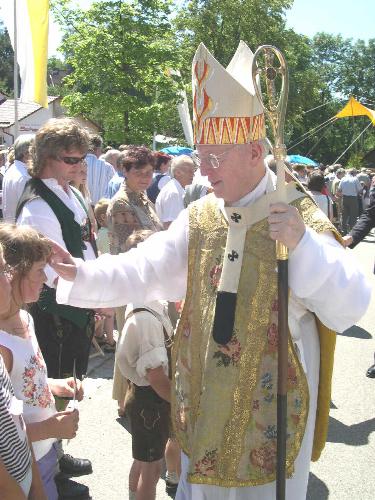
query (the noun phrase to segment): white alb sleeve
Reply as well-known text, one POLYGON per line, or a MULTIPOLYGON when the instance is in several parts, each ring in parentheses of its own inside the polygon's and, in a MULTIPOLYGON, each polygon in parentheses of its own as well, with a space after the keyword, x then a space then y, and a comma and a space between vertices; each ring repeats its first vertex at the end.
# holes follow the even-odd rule
POLYGON ((306 308, 317 315, 322 322, 328 327, 339 332, 343 331, 357 322, 366 311, 369 304, 371 293, 371 288, 351 251, 342 247, 335 239, 331 233, 318 234, 308 227, 303 237, 295 249, 289 255, 289 286, 296 296, 302 300, 306 308))
POLYGON ((151 236, 147 240, 128 252, 117 255, 102 255, 98 259, 84 262, 77 259, 78 267, 77 275, 74 282, 68 282, 60 278, 57 287, 57 301, 74 306, 91 308, 100 307, 115 307, 130 303, 147 303, 156 300, 163 300, 176 301, 184 298, 186 290, 187 274, 188 228, 188 212, 184 210, 166 231, 159 232, 151 236))

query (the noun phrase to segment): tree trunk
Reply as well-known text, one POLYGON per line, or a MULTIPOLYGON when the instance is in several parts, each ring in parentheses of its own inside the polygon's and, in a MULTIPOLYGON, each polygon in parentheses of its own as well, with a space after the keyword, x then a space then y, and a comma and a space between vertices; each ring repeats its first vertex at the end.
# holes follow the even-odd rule
POLYGON ((124 142, 125 144, 129 144, 130 142, 129 131, 130 133, 129 120, 129 113, 128 111, 124 111, 123 120, 124 130, 123 128, 124 134, 124 142))

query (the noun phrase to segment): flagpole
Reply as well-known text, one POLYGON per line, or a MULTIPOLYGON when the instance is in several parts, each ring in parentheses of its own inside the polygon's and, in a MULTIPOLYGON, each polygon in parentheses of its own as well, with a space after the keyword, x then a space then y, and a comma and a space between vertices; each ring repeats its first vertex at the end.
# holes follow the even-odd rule
POLYGON ((14 120, 15 118, 14 127, 14 140, 16 140, 19 134, 18 106, 18 96, 19 92, 18 79, 18 70, 17 47, 17 0, 14 0, 14 120))

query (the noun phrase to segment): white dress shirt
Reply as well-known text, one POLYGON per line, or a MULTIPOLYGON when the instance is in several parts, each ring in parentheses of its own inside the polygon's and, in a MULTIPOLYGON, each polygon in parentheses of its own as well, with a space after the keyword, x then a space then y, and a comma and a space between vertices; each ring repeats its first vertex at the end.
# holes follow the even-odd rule
POLYGON ((339 184, 338 190, 342 193, 343 196, 347 196, 356 197, 360 194, 362 189, 359 181, 357 177, 350 174, 346 174, 341 180, 339 184))
POLYGON ((103 160, 99 159, 93 154, 89 153, 86 157, 87 169, 87 181, 88 187, 91 197, 92 204, 94 205, 102 198, 106 195, 109 182, 115 174, 115 170, 112 165, 103 160))
POLYGON ((319 207, 326 216, 330 218, 332 214, 333 209, 333 205, 332 201, 329 196, 321 193, 309 191, 309 193, 315 201, 319 207))
MULTIPOLYGON (((55 241, 64 248, 66 248, 60 224, 51 207, 43 199, 39 198, 30 201, 25 204, 17 220, 17 224, 22 225, 30 225, 44 235, 55 241)), ((84 224, 87 218, 87 214, 70 188, 67 193, 58 183, 56 179, 51 178, 49 179, 42 179, 43 183, 58 196, 63 203, 73 212, 75 221, 80 225, 84 224)), ((57 276, 55 272, 48 264, 45 269, 48 279, 46 283, 49 287, 54 287, 53 283, 57 276)), ((85 242, 86 248, 83 253, 85 260, 95 259, 95 253, 90 243, 85 242)))
POLYGON ((26 183, 30 176, 27 170, 27 166, 23 161, 16 160, 7 170, 4 176, 3 183, 3 217, 6 222, 14 223, 15 221, 16 210, 18 202, 23 192, 26 183))
POLYGON ((165 374, 168 376, 168 359, 163 328, 163 325, 169 337, 171 337, 173 332, 173 327, 168 315, 168 303, 164 301, 153 301, 153 302, 139 305, 133 304, 128 304, 126 309, 125 318, 136 308, 147 308, 154 312, 142 311, 137 312, 126 319, 123 330, 116 353, 116 361, 123 376, 138 386, 146 386, 150 385, 146 377, 147 369, 154 369, 162 366, 165 374))
POLYGON ((185 190, 178 181, 173 177, 160 191, 156 199, 155 205, 155 209, 158 216, 161 222, 170 222, 176 219, 178 215, 184 208, 184 204, 183 200, 184 198, 185 190))
MULTIPOLYGON (((159 191, 171 180, 171 178, 169 174, 164 174, 160 179, 158 183, 158 187, 159 191)), ((159 174, 157 172, 155 176, 159 174)))

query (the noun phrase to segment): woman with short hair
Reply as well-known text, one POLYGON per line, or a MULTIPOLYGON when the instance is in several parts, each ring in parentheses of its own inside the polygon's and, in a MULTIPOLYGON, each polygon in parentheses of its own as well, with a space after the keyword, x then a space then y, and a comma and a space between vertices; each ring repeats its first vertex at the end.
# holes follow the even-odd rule
MULTIPOLYGON (((154 168, 154 153, 145 146, 131 146, 123 152, 118 160, 120 166, 124 171, 126 178, 117 194, 111 200, 107 211, 110 248, 110 253, 116 255, 125 251, 125 244, 128 237, 136 230, 147 229, 154 231, 161 231, 163 227, 156 214, 153 204, 145 194, 152 181, 154 168)), ((114 370, 113 390, 112 397, 118 401, 118 412, 121 417, 124 413, 124 402, 127 389, 126 379, 121 375, 116 362, 114 370)), ((124 325, 125 307, 118 307, 116 311, 117 328, 120 335, 124 325)))

